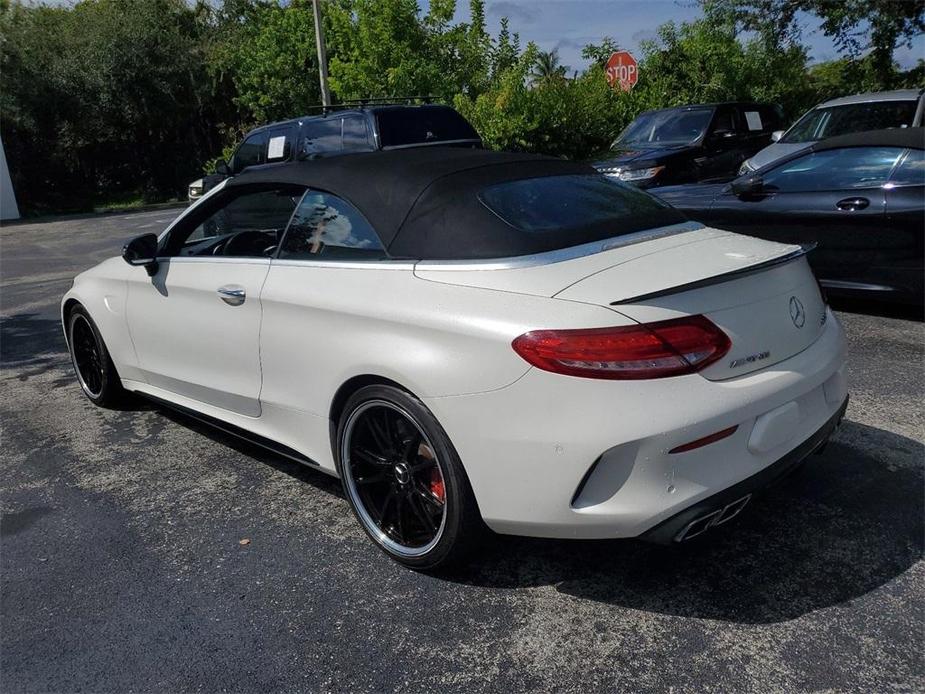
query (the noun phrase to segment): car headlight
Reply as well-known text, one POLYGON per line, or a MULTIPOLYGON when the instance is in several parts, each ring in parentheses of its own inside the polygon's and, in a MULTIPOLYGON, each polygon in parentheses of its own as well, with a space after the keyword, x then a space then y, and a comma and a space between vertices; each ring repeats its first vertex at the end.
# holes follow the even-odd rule
POLYGON ((651 179, 658 175, 665 167, 663 166, 658 166, 642 169, 625 169, 616 173, 617 176, 623 181, 638 181, 651 179))
POLYGON ((198 187, 190 186, 189 189, 189 196, 194 197, 201 196, 203 191, 202 187, 198 187))
POLYGON ((741 165, 738 171, 739 176, 749 173, 755 170, 753 166, 751 165, 750 160, 746 159, 741 165))

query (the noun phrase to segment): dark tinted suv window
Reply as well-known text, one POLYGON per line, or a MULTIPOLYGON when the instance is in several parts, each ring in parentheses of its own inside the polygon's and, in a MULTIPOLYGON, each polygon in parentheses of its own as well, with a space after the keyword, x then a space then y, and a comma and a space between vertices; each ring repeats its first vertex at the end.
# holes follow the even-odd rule
POLYGON ((380 144, 384 148, 416 144, 422 144, 463 140, 479 140, 479 136, 470 124, 458 113, 451 108, 428 107, 399 107, 380 110, 376 115, 380 136, 380 144))
POLYGON ((840 135, 878 129, 907 126, 912 124, 917 106, 917 100, 908 101, 888 101, 853 104, 813 109, 799 120, 790 130, 782 141, 789 143, 809 142, 840 135))
POLYGON ((342 119, 342 145, 344 150, 366 150, 371 148, 368 136, 366 119, 358 116, 349 116, 342 119))
POLYGON ((263 163, 264 151, 266 143, 266 133, 262 132, 250 136, 239 146, 233 157, 230 168, 235 173, 239 173, 245 168, 263 163))
POLYGON ((301 155, 308 155, 326 152, 338 151, 342 149, 341 137, 342 119, 338 118, 327 119, 307 122, 302 126, 302 134, 301 155))
POLYGON ((528 233, 575 229, 600 229, 600 233, 585 241, 601 240, 641 230, 668 225, 684 221, 684 217, 664 202, 631 186, 613 181, 603 176, 589 175, 566 175, 518 180, 494 185, 483 189, 479 197, 484 204, 510 226, 528 233))

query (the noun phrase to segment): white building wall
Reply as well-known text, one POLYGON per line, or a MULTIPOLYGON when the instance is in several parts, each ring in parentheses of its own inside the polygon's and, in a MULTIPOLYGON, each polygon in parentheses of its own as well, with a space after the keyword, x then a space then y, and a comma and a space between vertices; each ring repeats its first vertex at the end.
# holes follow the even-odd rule
POLYGON ((0 138, 0 220, 5 220, 18 219, 20 216, 11 180, 2 142, 2 138, 0 138))

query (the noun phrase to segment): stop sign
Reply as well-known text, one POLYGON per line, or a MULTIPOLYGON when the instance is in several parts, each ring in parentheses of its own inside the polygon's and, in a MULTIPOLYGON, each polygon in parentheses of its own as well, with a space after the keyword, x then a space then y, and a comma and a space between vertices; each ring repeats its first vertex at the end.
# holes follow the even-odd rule
POLYGON ((638 65, 636 59, 627 51, 619 51, 613 53, 608 60, 606 66, 606 78, 611 88, 616 89, 618 88, 624 91, 629 91, 638 82, 638 65))

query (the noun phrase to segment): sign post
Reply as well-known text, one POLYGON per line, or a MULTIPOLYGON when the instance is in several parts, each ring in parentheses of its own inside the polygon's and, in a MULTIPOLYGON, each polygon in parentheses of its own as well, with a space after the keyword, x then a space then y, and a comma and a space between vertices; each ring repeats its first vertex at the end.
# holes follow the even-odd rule
POLYGON ((608 60, 606 66, 606 78, 608 83, 612 89, 618 89, 629 92, 638 81, 638 64, 635 58, 627 51, 619 51, 613 53, 608 60))

